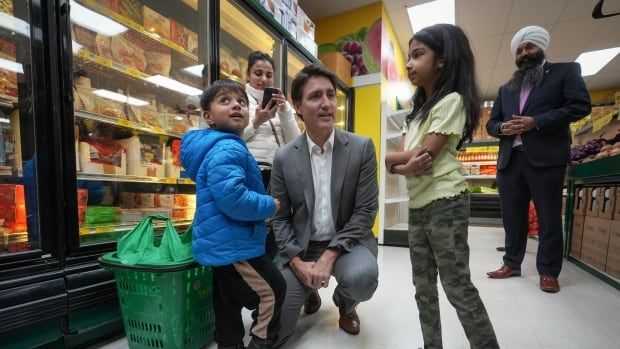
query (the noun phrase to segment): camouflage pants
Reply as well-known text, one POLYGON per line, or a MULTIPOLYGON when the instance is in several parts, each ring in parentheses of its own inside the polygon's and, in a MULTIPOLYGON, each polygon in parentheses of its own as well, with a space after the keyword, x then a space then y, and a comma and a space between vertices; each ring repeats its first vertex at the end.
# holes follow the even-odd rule
POLYGON ((442 348, 442 338, 437 283, 438 272, 444 290, 450 303, 454 306, 472 349, 483 348, 499 348, 493 328, 478 292, 470 279, 468 235, 469 196, 466 192, 453 198, 437 200, 419 209, 409 209, 409 227, 408 236, 412 266, 413 283, 416 290, 415 294, 424 341, 425 348, 442 348))

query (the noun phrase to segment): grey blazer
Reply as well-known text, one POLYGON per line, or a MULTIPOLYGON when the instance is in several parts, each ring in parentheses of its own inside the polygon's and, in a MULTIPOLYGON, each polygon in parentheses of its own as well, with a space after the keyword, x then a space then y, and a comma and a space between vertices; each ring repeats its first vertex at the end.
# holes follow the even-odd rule
MULTIPOLYGON (((332 158, 331 191, 332 215, 337 233, 327 247, 340 247, 345 251, 350 251, 355 245, 360 244, 366 247, 376 256, 377 252, 377 244, 371 229, 374 223, 378 205, 377 165, 374 146, 371 140, 348 132, 336 130, 332 158)), ((310 239, 315 198, 307 135, 303 134, 277 150, 274 157, 271 179, 271 195, 280 201, 281 206, 272 222, 276 240, 279 247, 280 261, 283 265, 288 263, 294 256, 303 254, 307 247, 310 239)))

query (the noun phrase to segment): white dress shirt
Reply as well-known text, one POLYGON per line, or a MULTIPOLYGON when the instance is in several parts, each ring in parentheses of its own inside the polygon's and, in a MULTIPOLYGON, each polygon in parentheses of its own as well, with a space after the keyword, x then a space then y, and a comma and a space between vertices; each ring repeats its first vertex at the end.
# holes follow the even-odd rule
POLYGON ((331 135, 325 143, 323 149, 314 143, 306 133, 309 149, 315 197, 314 208, 314 212, 312 222, 312 231, 310 240, 317 241, 328 241, 332 239, 335 233, 335 229, 334 220, 332 216, 331 193, 331 179, 332 159, 335 131, 332 131, 331 135))

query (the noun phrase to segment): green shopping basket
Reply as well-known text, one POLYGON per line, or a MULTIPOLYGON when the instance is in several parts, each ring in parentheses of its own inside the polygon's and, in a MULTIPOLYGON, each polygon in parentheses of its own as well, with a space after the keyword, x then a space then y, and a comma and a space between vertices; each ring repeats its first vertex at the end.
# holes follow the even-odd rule
POLYGON ((148 216, 128 233, 117 241, 117 252, 111 252, 100 257, 98 263, 115 274, 118 295, 120 302, 124 326, 129 347, 133 349, 197 349, 203 347, 212 340, 215 324, 212 300, 212 269, 195 263, 191 254, 191 227, 179 237, 169 218, 161 216, 148 216), (162 237, 154 236, 153 221, 165 221, 165 226, 162 237))
POLYGON ((105 255, 99 259, 100 264, 114 272, 126 336, 129 348, 138 349, 164 348, 169 349, 197 349, 203 347, 212 340, 215 322, 212 304, 212 269, 193 262, 164 267, 146 267, 127 265, 107 260, 105 255))

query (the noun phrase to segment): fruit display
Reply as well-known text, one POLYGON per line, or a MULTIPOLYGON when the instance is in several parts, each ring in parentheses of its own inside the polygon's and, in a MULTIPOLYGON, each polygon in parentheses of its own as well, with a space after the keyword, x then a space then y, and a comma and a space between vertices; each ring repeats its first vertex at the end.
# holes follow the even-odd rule
POLYGON ((599 138, 591 140, 582 145, 576 145, 571 148, 571 163, 580 163, 617 155, 620 154, 620 132, 616 136, 610 139, 599 138))
POLYGON ((457 154, 457 159, 461 162, 465 162, 486 161, 493 161, 497 160, 498 154, 497 152, 473 152, 459 151, 457 154))
POLYGON ((330 43, 319 45, 319 55, 331 52, 341 52, 344 57, 351 63, 351 77, 356 76, 379 72, 381 68, 379 62, 381 62, 381 18, 373 23, 370 27, 362 27, 356 32, 345 35, 339 38, 336 43, 330 43))

